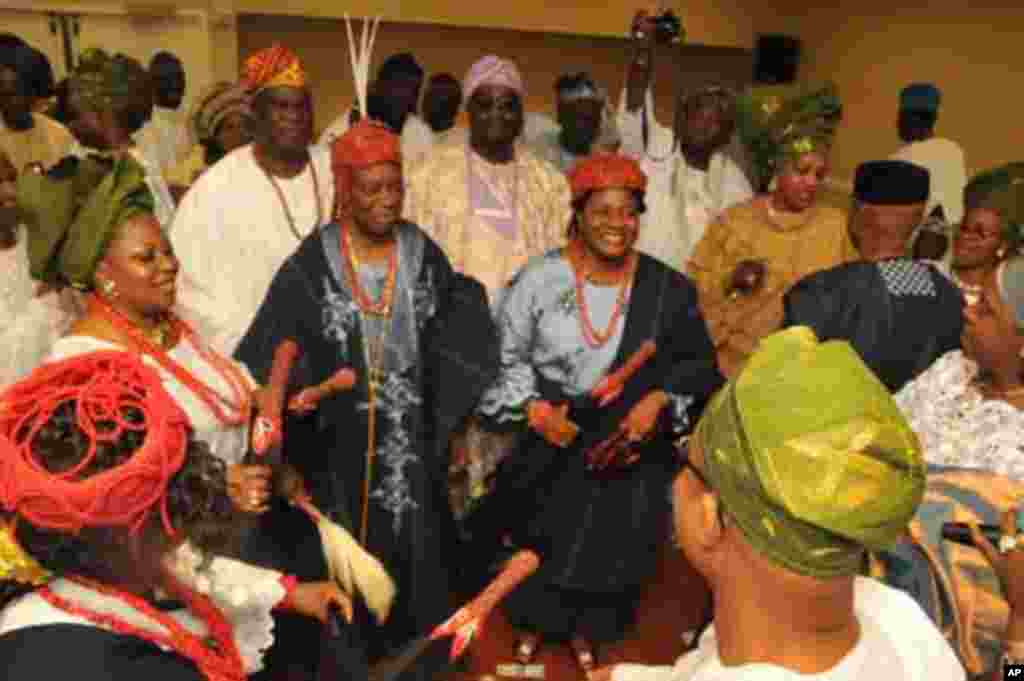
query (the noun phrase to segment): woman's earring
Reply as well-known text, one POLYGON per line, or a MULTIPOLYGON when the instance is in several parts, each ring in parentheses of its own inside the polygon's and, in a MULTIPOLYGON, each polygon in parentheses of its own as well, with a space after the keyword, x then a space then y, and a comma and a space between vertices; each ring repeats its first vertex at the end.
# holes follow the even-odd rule
POLYGON ((98 282, 100 290, 104 297, 111 299, 117 298, 117 288, 115 282, 111 280, 102 280, 98 282))

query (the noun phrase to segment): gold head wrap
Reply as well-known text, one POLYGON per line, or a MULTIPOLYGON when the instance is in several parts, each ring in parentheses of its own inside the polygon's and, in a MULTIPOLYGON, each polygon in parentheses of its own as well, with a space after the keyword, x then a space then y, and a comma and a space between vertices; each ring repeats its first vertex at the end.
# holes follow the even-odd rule
POLYGON ((766 183, 776 174, 785 162, 806 153, 826 151, 831 145, 842 114, 841 102, 835 84, 827 83, 817 87, 785 86, 756 86, 738 97, 736 103, 736 128, 740 138, 746 146, 761 180, 766 183))

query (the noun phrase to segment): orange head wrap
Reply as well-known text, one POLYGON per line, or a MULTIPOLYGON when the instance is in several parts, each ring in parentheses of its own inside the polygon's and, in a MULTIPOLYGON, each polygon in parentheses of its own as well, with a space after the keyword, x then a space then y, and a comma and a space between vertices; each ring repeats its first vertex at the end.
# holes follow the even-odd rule
POLYGON ((591 191, 616 188, 644 192, 647 185, 647 177, 635 160, 618 154, 595 154, 577 162, 569 172, 568 177, 573 199, 579 199, 591 191))
POLYGON ((352 175, 354 170, 361 169, 380 163, 388 162, 402 165, 401 139, 386 126, 379 122, 367 119, 362 119, 354 125, 343 135, 334 141, 331 151, 332 155, 332 166, 335 182, 336 205, 341 212, 347 207, 352 187, 352 175))
POLYGON ((263 90, 276 87, 305 88, 307 81, 306 74, 297 56, 288 48, 276 44, 252 55, 245 60, 241 77, 241 85, 252 96, 263 90))
POLYGON ((41 366, 0 395, 0 508, 17 514, 38 527, 74 534, 84 527, 127 527, 137 532, 154 508, 159 508, 166 533, 174 535, 167 508, 167 484, 185 463, 190 426, 185 414, 163 387, 159 375, 133 354, 107 350, 41 366), (67 403, 75 403, 75 424, 84 438, 82 457, 72 468, 61 472, 49 470, 34 446, 41 431, 50 427, 54 412, 67 403), (144 433, 141 446, 121 463, 97 472, 89 472, 102 448, 119 441, 130 431, 144 433))

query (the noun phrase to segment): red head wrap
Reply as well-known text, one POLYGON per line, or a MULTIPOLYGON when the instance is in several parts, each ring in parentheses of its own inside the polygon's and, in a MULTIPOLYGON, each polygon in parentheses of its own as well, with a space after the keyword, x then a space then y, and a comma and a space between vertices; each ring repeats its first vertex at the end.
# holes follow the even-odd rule
POLYGON ((639 164, 634 160, 618 154, 595 154, 577 162, 569 172, 568 177, 573 199, 578 199, 591 191, 617 188, 644 192, 647 185, 647 179, 639 164))
POLYGON ((253 95, 262 90, 274 87, 287 87, 302 88, 306 86, 307 80, 305 72, 298 57, 288 48, 276 44, 252 55, 245 60, 242 71, 241 84, 246 91, 253 95))
POLYGON ((159 506, 165 531, 174 534, 167 511, 166 496, 168 483, 185 462, 189 433, 188 418, 162 386, 159 375, 133 354, 106 350, 42 366, 0 395, 0 507, 21 516, 38 527, 76 534, 82 527, 128 527, 137 532, 154 507, 159 506), (74 401, 77 426, 88 439, 88 448, 74 468, 59 473, 48 470, 33 449, 34 442, 60 406, 74 401), (94 460, 101 445, 118 441, 128 431, 145 432, 143 444, 124 463, 83 478, 80 472, 94 460), (142 416, 141 423, 126 417, 129 409, 142 416))
POLYGON ((382 123, 367 119, 362 119, 351 127, 346 133, 334 141, 332 148, 332 167, 335 180, 336 205, 343 210, 349 201, 352 187, 352 174, 353 170, 366 168, 379 163, 389 162, 401 165, 402 161, 400 138, 382 123))

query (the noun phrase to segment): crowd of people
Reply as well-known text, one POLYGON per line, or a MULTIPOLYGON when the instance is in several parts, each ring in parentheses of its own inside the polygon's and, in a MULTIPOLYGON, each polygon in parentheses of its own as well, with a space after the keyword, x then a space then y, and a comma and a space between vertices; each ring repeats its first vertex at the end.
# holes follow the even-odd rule
POLYGON ((97 48, 84 51, 66 81, 56 85, 44 55, 13 35, 0 36, 0 304, 5 317, 0 334, 0 652, 11 680, 84 673, 88 678, 178 680, 365 678, 369 666, 400 660, 402 681, 442 678, 453 670, 446 650, 407 652, 520 555, 532 568, 501 602, 520 637, 511 655, 528 666, 544 644, 564 643, 589 681, 772 679, 1000 679, 1002 662, 1024 662, 1024 518, 1013 506, 1024 489, 1024 292, 1024 162, 985 170, 969 180, 960 146, 934 135, 942 96, 933 84, 910 84, 901 94, 897 128, 906 146, 857 167, 849 211, 822 197, 843 102, 833 83, 729 88, 714 84, 679 95, 671 128, 653 116, 653 64, 662 46, 654 18, 637 14, 618 108, 589 73, 566 73, 556 81, 554 116, 524 112, 524 76, 510 58, 483 55, 462 78, 427 71, 410 52, 385 59, 373 79, 356 72, 357 100, 316 139, 312 87, 298 54, 279 44, 248 55, 237 82, 217 82, 181 113, 189 81, 179 59, 161 51, 147 64, 97 48), (628 636, 664 545, 673 541, 708 585, 714 608, 697 641, 672 667, 608 663, 601 650, 628 636), (996 546, 973 524, 969 536, 983 560, 966 579, 945 551, 940 517, 1000 525, 996 546), (971 483, 974 500, 1010 490, 1008 503, 934 505, 935 495, 971 483), (999 596, 964 605, 975 579, 999 596))

